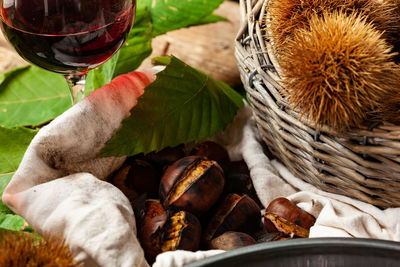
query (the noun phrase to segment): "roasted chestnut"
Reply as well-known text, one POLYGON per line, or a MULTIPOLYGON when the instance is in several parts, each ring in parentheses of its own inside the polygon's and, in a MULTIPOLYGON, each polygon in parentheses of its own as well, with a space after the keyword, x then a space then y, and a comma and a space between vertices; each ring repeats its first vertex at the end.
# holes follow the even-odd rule
POLYGON ((265 213, 264 218, 265 221, 268 221, 272 223, 278 231, 290 237, 290 238, 297 237, 301 237, 305 238, 309 236, 309 230, 302 227, 290 221, 289 221, 282 217, 274 214, 272 213, 265 213))
POLYGON ((211 219, 207 226, 203 237, 206 244, 214 238, 217 237, 225 232, 234 231, 244 232, 250 234, 256 232, 260 228, 261 220, 261 212, 257 203, 247 195, 230 194, 219 205, 215 214, 211 219))
POLYGON ((196 215, 199 215, 211 208, 213 204, 217 201, 222 192, 225 182, 225 181, 222 169, 216 161, 208 160, 202 157, 196 156, 189 156, 179 160, 169 167, 164 174, 161 180, 159 193, 162 202, 165 208, 173 208, 188 211, 196 215))
POLYGON ((158 188, 160 180, 160 176, 151 164, 143 160, 134 158, 127 161, 118 171, 114 176, 111 182, 123 192, 128 198, 131 202, 135 199, 141 194, 146 193, 148 197, 153 198, 158 197, 158 188))
POLYGON ((145 159, 149 161, 158 167, 160 171, 165 171, 166 168, 170 165, 171 165, 178 160, 184 157, 185 157, 184 149, 184 145, 179 145, 175 147, 167 147, 159 151, 154 151, 149 153, 145 155, 145 159))
POLYGON ((256 241, 249 235, 245 233, 230 231, 229 231, 211 240, 210 245, 210 249, 232 250, 235 249, 251 245, 256 244, 256 241))
POLYGON ((283 233, 277 232, 270 232, 263 230, 253 234, 253 236, 257 243, 261 243, 274 241, 281 240, 282 237, 284 236, 283 233))
POLYGON ((200 143, 195 146, 190 153, 190 155, 194 155, 199 156, 206 157, 207 159, 217 161, 221 166, 224 165, 230 161, 228 153, 225 148, 218 144, 214 142, 210 141, 206 141, 201 143, 200 143))
POLYGON ((126 179, 131 168, 129 165, 124 165, 119 169, 111 179, 110 182, 115 186, 128 198, 131 203, 133 203, 135 199, 139 196, 139 193, 132 189, 128 187, 125 183, 126 179))
POLYGON ((188 212, 184 211, 180 211, 173 214, 168 220, 166 224, 164 229, 161 247, 162 252, 177 250, 183 250, 194 251, 198 250, 200 244, 201 238, 201 226, 199 220, 192 214, 188 212))
POLYGON ((136 199, 133 206, 135 214, 136 222, 137 227, 140 229, 141 225, 145 224, 152 219, 157 216, 161 215, 167 217, 166 212, 163 207, 161 203, 158 199, 145 199, 141 200, 140 198, 136 199))
POLYGON ((201 239, 201 226, 199 220, 191 213, 184 211, 180 211, 175 213, 170 216, 163 209, 156 200, 147 201, 146 210, 147 212, 138 226, 138 238, 144 251, 146 260, 151 264, 154 262, 157 255, 163 252, 175 250, 179 249, 182 250, 196 251, 199 247, 201 239))
POLYGON ((146 260, 151 264, 155 261, 156 256, 161 252, 161 248, 162 240, 164 229, 167 219, 167 214, 164 212, 159 213, 158 211, 151 213, 155 210, 152 209, 148 212, 153 214, 144 215, 144 218, 138 226, 138 238, 142 247, 143 248, 146 260), (160 215, 154 215, 158 214, 160 215))
POLYGON ((236 161, 231 161, 226 164, 226 170, 225 170, 227 175, 237 173, 244 173, 249 174, 250 172, 246 163, 244 160, 240 160, 236 161))
POLYGON ((158 187, 161 177, 161 176, 149 162, 137 159, 129 164, 130 169, 126 178, 125 183, 127 187, 132 189, 139 193, 139 194, 146 193, 149 198, 154 198, 158 197, 158 187))
POLYGON ((313 226, 315 222, 315 218, 310 214, 296 206, 294 203, 287 199, 282 197, 272 200, 264 212, 268 213, 272 213, 279 216, 308 230, 313 226))

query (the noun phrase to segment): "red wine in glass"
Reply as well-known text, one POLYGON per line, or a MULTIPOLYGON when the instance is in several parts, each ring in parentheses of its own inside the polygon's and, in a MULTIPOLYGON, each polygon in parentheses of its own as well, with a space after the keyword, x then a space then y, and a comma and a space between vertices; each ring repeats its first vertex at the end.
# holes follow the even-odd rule
POLYGON ((123 44, 132 26, 135 13, 136 0, 1 0, 1 16, 0 25, 5 36, 21 56, 28 61, 38 66, 51 71, 63 74, 75 80, 79 80, 79 76, 107 61, 123 44))

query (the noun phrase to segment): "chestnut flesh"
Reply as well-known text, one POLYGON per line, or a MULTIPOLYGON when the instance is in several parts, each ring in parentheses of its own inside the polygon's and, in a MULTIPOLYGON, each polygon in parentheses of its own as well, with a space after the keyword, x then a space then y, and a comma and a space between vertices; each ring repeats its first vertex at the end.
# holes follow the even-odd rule
POLYGON ((274 214, 272 213, 265 213, 264 217, 264 221, 268 221, 272 223, 278 231, 290 237, 291 238, 296 237, 300 237, 305 238, 309 236, 309 230, 302 227, 290 221, 289 221, 282 217, 274 214))
POLYGON ((162 252, 178 250, 182 250, 195 251, 199 249, 201 238, 201 226, 199 220, 192 214, 188 212, 184 211, 180 211, 170 216, 165 226, 161 247, 162 252))

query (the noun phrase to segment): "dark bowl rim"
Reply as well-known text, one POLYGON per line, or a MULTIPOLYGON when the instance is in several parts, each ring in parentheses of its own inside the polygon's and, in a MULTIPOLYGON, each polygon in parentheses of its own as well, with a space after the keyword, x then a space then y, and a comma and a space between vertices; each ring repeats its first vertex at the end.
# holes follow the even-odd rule
POLYGON ((400 242, 379 239, 365 238, 339 237, 334 237, 328 238, 308 238, 294 239, 281 241, 267 242, 249 246, 229 251, 213 256, 185 265, 187 267, 196 267, 207 266, 210 264, 214 264, 221 263, 229 259, 231 261, 244 257, 249 257, 258 255, 262 253, 270 253, 279 252, 283 250, 294 249, 298 248, 303 249, 319 247, 320 248, 327 248, 340 247, 344 249, 347 248, 364 248, 382 250, 400 254, 400 242))

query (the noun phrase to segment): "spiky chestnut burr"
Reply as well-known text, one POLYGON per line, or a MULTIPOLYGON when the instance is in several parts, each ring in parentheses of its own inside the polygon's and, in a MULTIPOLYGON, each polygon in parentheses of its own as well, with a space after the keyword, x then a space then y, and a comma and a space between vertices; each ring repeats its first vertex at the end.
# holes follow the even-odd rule
POLYGON ((30 234, 26 233, 0 232, 0 266, 23 266, 38 267, 47 266, 70 267, 84 266, 82 264, 78 263, 74 260, 74 256, 70 251, 68 245, 63 240, 55 238, 40 239, 30 234))
POLYGON ((384 96, 382 100, 379 104, 373 117, 380 121, 386 121, 395 124, 399 125, 400 123, 400 89, 398 86, 397 88, 393 88, 393 90, 384 96))
POLYGON ((308 28, 310 20, 312 16, 317 16, 321 17, 325 12, 331 13, 335 11, 342 11, 347 14, 356 13, 360 14, 366 19, 367 23, 372 23, 377 30, 383 33, 385 39, 396 46, 400 43, 400 24, 398 23, 400 16, 398 9, 398 0, 387 0, 383 1, 375 0, 345 0, 341 1, 335 0, 271 0, 268 4, 268 10, 266 16, 262 20, 263 27, 267 28, 267 38, 271 38, 274 43, 274 49, 279 56, 283 51, 287 51, 286 44, 293 36, 294 32, 298 29, 304 28, 308 28))
MULTIPOLYGON (((389 2, 390 5, 395 7, 394 12, 394 14, 396 18, 395 22, 396 24, 392 28, 385 36, 388 39, 389 43, 393 45, 394 49, 394 51, 398 53, 395 57, 395 61, 398 65, 400 62, 400 32, 397 27, 400 27, 399 20, 400 22, 400 0, 386 0, 383 2, 389 2)), ((379 1, 382 2, 381 0, 379 1)))
POLYGON ((393 54, 389 45, 381 38, 382 34, 376 30, 371 23, 367 23, 365 19, 355 13, 348 15, 342 12, 334 12, 332 13, 325 13, 322 17, 312 16, 309 23, 309 29, 300 29, 295 32, 292 39, 287 43, 287 53, 281 55, 280 64, 284 75, 283 80, 290 102, 295 109, 299 111, 301 116, 306 114, 314 123, 315 128, 326 124, 339 132, 354 127, 360 126, 367 117, 368 113, 375 109, 385 94, 395 88, 400 88, 400 72, 398 66, 392 62, 393 54))

